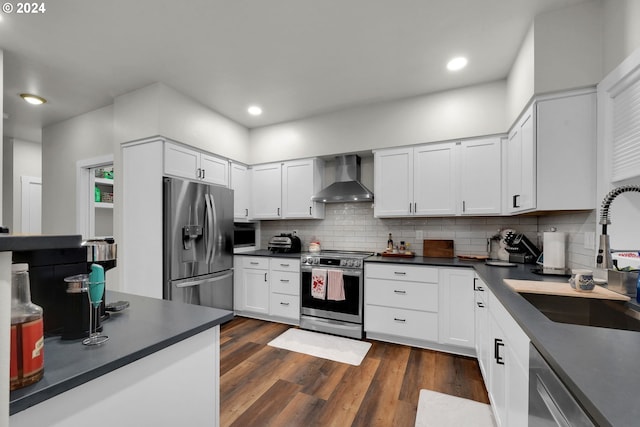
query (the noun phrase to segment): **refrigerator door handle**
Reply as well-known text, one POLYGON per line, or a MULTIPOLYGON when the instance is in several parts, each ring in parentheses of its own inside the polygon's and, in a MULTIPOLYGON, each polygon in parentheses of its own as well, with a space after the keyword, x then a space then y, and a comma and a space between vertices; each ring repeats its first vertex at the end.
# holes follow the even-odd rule
POLYGON ((204 279, 202 279, 175 284, 174 286, 177 288, 183 288, 197 286, 206 283, 210 283, 218 281, 224 280, 233 276, 233 268, 227 273, 223 274, 219 276, 211 277, 204 279))
POLYGON ((213 258, 213 225, 214 219, 212 211, 211 198, 208 192, 205 196, 205 200, 206 222, 207 228, 205 240, 205 263, 210 264, 213 258))
POLYGON ((210 263, 215 259, 216 253, 217 237, 220 233, 218 229, 219 224, 216 211, 216 207, 214 197, 209 193, 209 204, 211 208, 212 215, 211 234, 211 254, 210 263))

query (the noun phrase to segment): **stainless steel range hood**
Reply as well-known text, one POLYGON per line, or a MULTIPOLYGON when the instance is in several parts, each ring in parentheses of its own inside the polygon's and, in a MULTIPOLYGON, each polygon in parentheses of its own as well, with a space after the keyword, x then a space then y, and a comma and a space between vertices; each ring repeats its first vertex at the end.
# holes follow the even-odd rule
POLYGON ((360 158, 356 155, 343 155, 336 157, 336 177, 335 182, 313 196, 312 201, 327 203, 356 202, 369 202, 373 201, 373 193, 360 183, 360 158))

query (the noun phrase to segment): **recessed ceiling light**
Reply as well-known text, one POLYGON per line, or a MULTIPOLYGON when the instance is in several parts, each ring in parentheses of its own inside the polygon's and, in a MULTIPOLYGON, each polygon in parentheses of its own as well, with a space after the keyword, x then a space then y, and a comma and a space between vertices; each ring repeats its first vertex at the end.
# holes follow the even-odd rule
POLYGON ((457 57, 450 60, 447 64, 447 69, 451 71, 457 71, 463 68, 467 65, 468 61, 465 57, 457 57))
POLYGON ((19 96, 27 102, 33 105, 40 105, 46 103, 47 101, 46 99, 36 95, 25 93, 23 93, 19 96))
POLYGON ((248 111, 248 113, 254 116, 258 116, 262 114, 262 109, 258 106, 253 105, 255 106, 250 106, 247 111, 248 111))

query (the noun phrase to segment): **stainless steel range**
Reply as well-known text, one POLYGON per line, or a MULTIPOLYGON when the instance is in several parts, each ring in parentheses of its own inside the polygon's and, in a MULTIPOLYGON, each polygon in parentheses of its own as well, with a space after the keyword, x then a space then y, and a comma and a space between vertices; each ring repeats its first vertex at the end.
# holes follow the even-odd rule
POLYGON ((319 253, 303 253, 301 257, 301 309, 300 328, 361 339, 363 335, 363 323, 364 259, 372 255, 372 252, 342 251, 325 250, 319 253), (318 283, 324 282, 325 292, 312 291, 314 280, 318 283))

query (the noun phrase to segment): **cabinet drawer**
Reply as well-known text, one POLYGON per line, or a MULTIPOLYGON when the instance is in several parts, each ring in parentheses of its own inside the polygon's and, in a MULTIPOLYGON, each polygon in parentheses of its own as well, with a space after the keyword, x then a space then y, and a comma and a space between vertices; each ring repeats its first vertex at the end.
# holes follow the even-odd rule
POLYGON ((246 257, 242 256, 243 260, 242 266, 245 268, 266 269, 270 268, 269 267, 269 257, 246 257))
POLYGON ((286 271, 300 273, 300 259, 276 258, 271 258, 271 270, 286 271))
POLYGON ((289 295, 277 293, 271 293, 270 300, 270 315, 294 319, 299 319, 300 313, 300 303, 299 296, 289 295))
POLYGON ((366 278, 365 287, 365 303, 405 309, 410 309, 434 312, 438 311, 438 283, 422 283, 372 278, 366 278))
POLYGON ((438 268, 431 267, 411 266, 400 264, 389 264, 365 263, 365 278, 371 278, 388 279, 397 280, 434 283, 438 283, 438 268))
POLYGON ((274 292, 292 295, 296 295, 296 296, 300 294, 300 274, 295 272, 272 271, 270 281, 271 287, 271 291, 274 292))
POLYGON ((385 307, 365 305, 365 331, 370 332, 374 332, 421 340, 438 342, 438 314, 434 313, 385 307))

